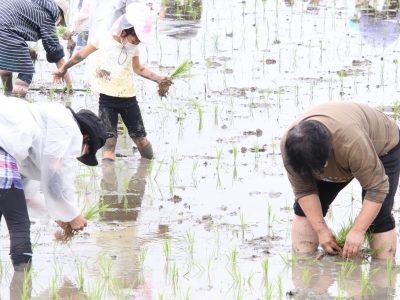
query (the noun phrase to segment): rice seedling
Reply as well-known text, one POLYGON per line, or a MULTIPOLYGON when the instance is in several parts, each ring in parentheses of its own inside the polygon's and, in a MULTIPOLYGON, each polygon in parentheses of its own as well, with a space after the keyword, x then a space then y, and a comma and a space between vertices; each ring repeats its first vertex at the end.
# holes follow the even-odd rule
MULTIPOLYGON (((83 210, 82 214, 86 220, 93 220, 97 218, 104 212, 108 210, 108 204, 102 204, 96 203, 91 206, 88 207, 83 210)), ((78 233, 78 230, 73 230, 70 224, 66 223, 62 231, 60 231, 56 232, 55 237, 57 241, 63 242, 67 242, 71 241, 74 236, 78 233)))
POLYGON ((84 286, 84 274, 83 263, 79 262, 77 265, 77 281, 79 290, 83 290, 84 286))
POLYGON ((245 219, 243 212, 240 212, 239 216, 240 218, 240 224, 242 236, 242 239, 244 239, 245 231, 246 226, 245 219))
POLYGON ((202 105, 198 102, 197 101, 193 101, 193 107, 197 110, 199 119, 199 123, 198 127, 199 133, 202 130, 203 126, 203 109, 202 105))
POLYGON ((170 259, 171 253, 171 247, 169 239, 164 239, 163 250, 163 251, 165 258, 166 262, 168 263, 170 259))
POLYGON ((137 258, 138 262, 141 267, 143 267, 147 256, 148 251, 148 247, 142 247, 140 250, 140 251, 137 258))
POLYGON ((50 283, 50 287, 51 299, 53 300, 57 300, 59 299, 58 286, 58 282, 56 277, 54 275, 51 279, 50 283))
POLYGON ((31 299, 32 280, 32 268, 28 268, 24 269, 24 276, 22 286, 21 296, 21 300, 27 300, 31 299))
POLYGON ((398 59, 394 59, 393 62, 395 66, 395 72, 394 70, 395 75, 394 77, 395 79, 394 80, 397 87, 398 79, 398 63, 399 65, 398 59))
POLYGON ((279 254, 279 255, 283 261, 286 267, 292 266, 299 262, 299 257, 294 253, 292 253, 290 258, 288 253, 284 256, 281 254, 279 254))
POLYGON ((96 279, 97 280, 87 287, 86 291, 85 295, 86 294, 87 299, 103 299, 103 297, 105 293, 105 288, 104 283, 102 280, 96 279))
POLYGON ((311 279, 312 275, 311 277, 311 273, 309 269, 310 268, 305 268, 303 271, 302 277, 303 283, 306 286, 304 287, 309 287, 311 279))
POLYGON ((263 279, 264 281, 268 281, 269 267, 269 262, 268 258, 265 258, 261 263, 262 268, 263 272, 263 279))
POLYGON ((400 116, 399 103, 398 99, 395 99, 395 100, 393 104, 393 117, 397 120, 399 117, 400 116))
POLYGON ((175 189, 176 183, 176 172, 177 166, 176 159, 175 155, 172 155, 170 160, 169 167, 169 182, 170 194, 173 195, 175 189))
POLYGON ((218 149, 216 153, 216 168, 219 169, 220 167, 220 162, 222 157, 223 151, 222 149, 218 149))
POLYGON ((277 284, 278 294, 278 298, 281 299, 283 298, 283 292, 282 279, 282 275, 280 274, 277 279, 277 284))
POLYGON ((111 278, 111 274, 113 262, 111 258, 109 257, 104 253, 102 254, 100 254, 96 260, 98 263, 100 270, 101 274, 104 278, 109 279, 111 278))
POLYGON ((273 221, 272 212, 272 208, 271 203, 268 203, 267 213, 268 227, 269 228, 273 227, 272 226, 272 219, 273 221))
POLYGON ((346 279, 348 279, 357 267, 357 265, 351 260, 347 259, 342 262, 339 262, 340 268, 339 272, 340 276, 346 279))
POLYGON ((392 258, 388 258, 386 261, 386 268, 387 280, 390 285, 394 282, 395 276, 395 270, 393 260, 392 258))
POLYGON ((346 240, 347 235, 351 229, 353 224, 353 222, 352 220, 348 220, 348 223, 341 226, 336 236, 336 242, 339 247, 343 248, 346 240))
POLYGON ((189 77, 190 76, 190 72, 192 67, 192 62, 188 59, 186 59, 182 61, 182 63, 177 66, 174 71, 170 74, 169 78, 172 80, 180 79, 189 77))
POLYGON ((361 275, 361 293, 362 297, 368 296, 372 291, 372 287, 370 284, 370 277, 369 270, 365 269, 363 269, 361 275))
POLYGON ((273 299, 274 287, 272 283, 273 282, 265 282, 264 286, 265 288, 265 299, 267 300, 271 300, 273 299))
POLYGON ((57 37, 63 37, 64 33, 66 33, 67 29, 65 26, 64 26, 58 25, 60 26, 56 26, 55 31, 55 35, 56 33, 57 37))
POLYGON ((194 252, 195 234, 195 233, 190 230, 187 230, 185 234, 185 240, 187 245, 186 248, 191 258, 193 258, 194 252))

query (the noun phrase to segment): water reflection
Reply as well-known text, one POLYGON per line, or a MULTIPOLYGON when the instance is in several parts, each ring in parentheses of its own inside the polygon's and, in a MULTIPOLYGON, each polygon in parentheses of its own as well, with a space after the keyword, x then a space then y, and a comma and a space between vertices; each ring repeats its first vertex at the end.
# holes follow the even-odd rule
POLYGON ((294 263, 292 269, 292 278, 295 289, 289 292, 295 299, 316 298, 332 293, 338 296, 336 298, 367 299, 394 299, 397 273, 395 265, 383 260, 375 260, 371 262, 358 260, 343 260, 338 257, 326 256, 319 260, 312 258, 303 258, 294 263))
POLYGON ((383 3, 382 7, 374 6, 367 1, 356 5, 357 12, 351 22, 350 26, 357 31, 359 31, 364 41, 374 46, 387 46, 397 40, 400 34, 399 17, 399 4, 398 0, 388 0, 383 3))
POLYGON ((136 221, 138 217, 139 209, 141 205, 146 186, 146 181, 147 163, 150 160, 144 159, 140 159, 139 163, 136 169, 129 167, 129 165, 125 163, 120 167, 116 166, 116 163, 109 161, 104 161, 102 164, 102 172, 103 176, 101 182, 102 194, 100 198, 100 205, 108 205, 109 209, 101 214, 100 220, 105 221, 136 221))
POLYGON ((159 15, 161 19, 165 19, 160 21, 159 31, 162 32, 168 36, 178 39, 187 39, 195 37, 200 27, 200 22, 202 14, 202 0, 165 0, 161 3, 159 15))

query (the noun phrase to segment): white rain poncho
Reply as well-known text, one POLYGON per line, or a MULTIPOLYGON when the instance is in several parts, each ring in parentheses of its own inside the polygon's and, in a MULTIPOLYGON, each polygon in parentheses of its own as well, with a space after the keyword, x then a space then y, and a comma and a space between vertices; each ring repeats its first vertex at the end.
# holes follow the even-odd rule
POLYGON ((81 153, 82 142, 83 138, 77 123, 68 109, 57 103, 29 103, 25 100, 0 96, 0 146, 16 159, 19 170, 24 179, 24 186, 29 186, 25 195, 28 200, 37 197, 39 187, 43 192, 46 205, 49 214, 53 219, 68 222, 81 214, 76 205, 77 197, 74 191, 74 183, 77 160, 81 153), (27 183, 32 180, 40 182, 40 185, 33 182, 27 183))

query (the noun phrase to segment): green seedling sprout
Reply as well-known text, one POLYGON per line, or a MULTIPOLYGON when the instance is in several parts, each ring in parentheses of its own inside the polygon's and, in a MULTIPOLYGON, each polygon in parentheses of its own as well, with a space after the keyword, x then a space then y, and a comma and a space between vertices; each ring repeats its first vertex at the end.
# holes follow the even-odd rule
POLYGON ((62 37, 67 30, 68 29, 64 26, 57 26, 55 30, 55 35, 56 33, 57 37, 62 37))
POLYGON ((192 64, 190 60, 189 59, 185 59, 173 72, 169 77, 172 80, 184 78, 188 77, 190 75, 190 71, 192 67, 192 64))
POLYGON ((84 286, 84 277, 83 262, 82 264, 81 262, 77 264, 77 279, 79 290, 83 290, 84 286))
POLYGON ((95 204, 89 207, 83 211, 83 215, 86 220, 94 220, 100 216, 103 213, 108 210, 109 206, 108 204, 101 204, 95 203, 95 204))
POLYGON ((353 224, 353 223, 350 219, 349 222, 345 225, 342 226, 337 234, 336 241, 337 245, 342 248, 343 248, 346 240, 347 235, 351 229, 353 224))
POLYGON ((242 237, 242 239, 244 239, 245 231, 246 226, 245 219, 243 212, 240 212, 240 222, 242 237))

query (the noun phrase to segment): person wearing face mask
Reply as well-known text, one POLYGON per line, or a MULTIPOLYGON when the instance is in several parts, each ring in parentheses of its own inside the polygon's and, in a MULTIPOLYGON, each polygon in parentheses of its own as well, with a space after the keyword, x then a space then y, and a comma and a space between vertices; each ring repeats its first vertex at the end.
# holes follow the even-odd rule
POLYGON ((140 63, 138 43, 149 43, 151 39, 152 24, 150 13, 150 9, 146 4, 134 3, 126 7, 126 13, 116 20, 108 33, 100 33, 78 52, 74 55, 60 68, 54 74, 54 82, 59 82, 69 68, 82 61, 96 50, 97 54, 91 84, 93 90, 99 93, 99 116, 106 126, 108 137, 103 150, 103 159, 114 161, 118 133, 117 131, 118 115, 120 115, 128 130, 129 135, 137 146, 142 158, 153 159, 153 152, 151 144, 148 140, 137 99, 133 72, 155 82, 171 85, 172 81, 153 72, 140 63))
MULTIPOLYGON (((34 65, 29 50, 27 42, 32 42, 41 40, 46 53, 46 57, 48 62, 56 64, 59 69, 64 63, 64 51, 56 34, 56 25, 61 24, 65 26, 65 19, 68 9, 68 3, 64 0, 8 0, 6 1, 0 1, 0 74, 4 89, 4 94, 13 96, 24 97, 27 93, 35 71, 34 65), (13 84, 12 73, 18 73, 17 78, 13 84)), ((71 80, 67 72, 64 77, 68 89, 71 85, 71 80)))

